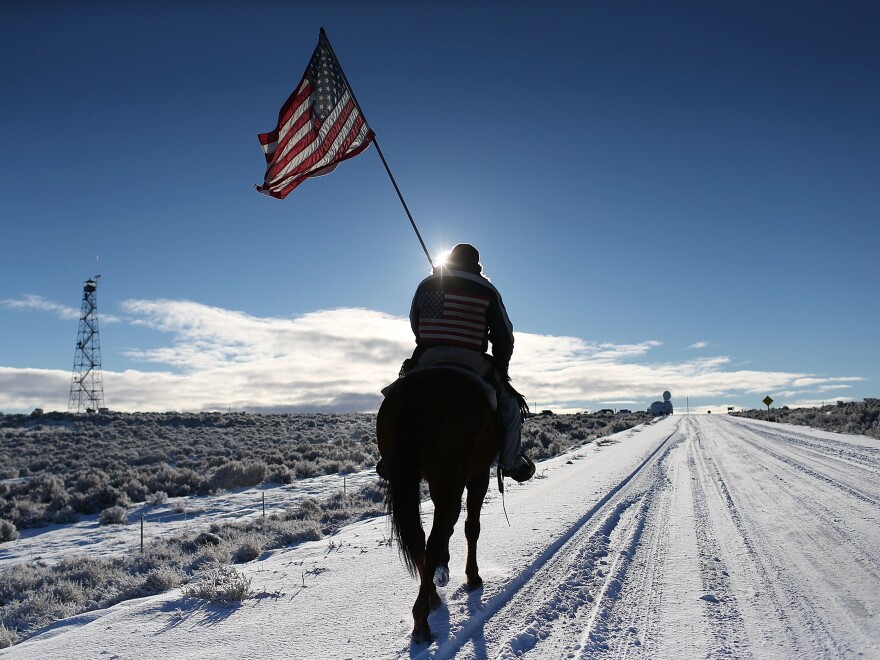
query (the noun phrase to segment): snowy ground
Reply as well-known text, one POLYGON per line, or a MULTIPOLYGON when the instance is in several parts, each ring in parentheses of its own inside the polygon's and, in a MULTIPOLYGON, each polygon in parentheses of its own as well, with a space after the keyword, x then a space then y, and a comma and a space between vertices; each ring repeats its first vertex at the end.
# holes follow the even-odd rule
POLYGON ((235 606, 212 605, 174 592, 122 604, 62 621, 30 640, 0 652, 0 658, 447 658, 702 658, 707 657, 764 658, 880 657, 880 441, 736 418, 697 415, 672 418, 612 436, 619 442, 589 447, 539 465, 539 477, 522 486, 509 485, 506 500, 509 528, 494 487, 484 507, 479 558, 484 587, 472 593, 464 590, 463 516, 453 538, 450 586, 440 590, 444 603, 429 619, 437 639, 432 645, 410 645, 411 607, 417 589, 389 543, 386 519, 363 520, 329 539, 271 552, 242 568, 252 579, 254 597, 235 606))
POLYGON ((324 498, 336 493, 355 488, 377 478, 374 469, 345 475, 336 474, 298 480, 290 485, 268 484, 253 488, 230 491, 220 495, 170 498, 165 504, 153 506, 142 504, 127 509, 128 525, 99 525, 97 514, 83 517, 79 522, 67 525, 49 525, 38 528, 20 530, 20 540, 0 545, 0 571, 6 565, 17 562, 38 560, 54 562, 78 553, 93 556, 108 556, 136 552, 140 547, 142 518, 145 543, 151 540, 207 530, 212 522, 229 522, 262 516, 265 507, 266 515, 283 511, 307 497, 324 498))

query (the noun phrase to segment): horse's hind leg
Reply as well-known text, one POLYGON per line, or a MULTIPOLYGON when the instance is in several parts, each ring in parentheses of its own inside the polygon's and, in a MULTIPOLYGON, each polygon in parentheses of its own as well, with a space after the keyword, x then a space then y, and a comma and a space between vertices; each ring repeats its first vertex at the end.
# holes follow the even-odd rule
POLYGON ((463 491, 463 485, 459 488, 451 487, 445 484, 441 486, 429 484, 435 507, 434 518, 430 535, 427 540, 424 565, 420 573, 421 580, 419 593, 412 610, 414 619, 413 640, 417 642, 431 641, 432 637, 427 619, 430 612, 438 608, 442 603, 436 589, 435 577, 439 576, 440 586, 444 586, 448 576, 449 549, 448 544, 461 510, 461 499, 463 491))
POLYGON ((468 549, 466 568, 467 584, 470 589, 475 589, 481 586, 483 582, 479 572, 476 556, 477 552, 477 543, 480 533, 480 513, 483 501, 489 486, 489 473, 487 470, 485 475, 468 483, 467 490, 467 517, 465 523, 465 533, 468 549))
POLYGON ((417 643, 433 641, 433 637, 428 622, 428 616, 430 612, 438 608, 441 602, 431 575, 425 570, 421 577, 419 593, 412 609, 414 624, 412 635, 413 641, 417 643))
POLYGON ((430 642, 433 638, 427 619, 432 607, 430 606, 431 596, 433 590, 433 597, 439 599, 430 576, 426 576, 426 571, 422 570, 419 593, 412 609, 414 624, 412 635, 412 639, 415 643, 430 642))
POLYGON ((426 568, 428 573, 433 576, 437 586, 445 586, 449 580, 448 566, 450 557, 449 548, 449 541, 452 535, 461 511, 461 500, 464 489, 464 484, 444 483, 439 486, 430 483, 431 496, 435 506, 434 519, 431 532, 428 538, 426 546, 426 568))
MULTIPOLYGON (((461 500, 464 489, 464 484, 458 485, 445 483, 438 487, 434 485, 431 489, 431 493, 435 506, 434 518, 431 532, 427 540, 425 560, 426 572, 436 586, 446 586, 449 579, 449 542, 461 511, 461 500)), ((435 605, 439 605, 439 596, 435 605)))
MULTIPOLYGON (((433 569, 429 570, 423 553, 420 563, 417 565, 419 574, 420 584, 418 595, 412 609, 414 624, 412 635, 412 640, 416 643, 431 642, 433 638, 427 619, 430 612, 438 607, 440 602, 433 581, 433 569)), ((422 537, 424 545, 424 534, 422 537)))

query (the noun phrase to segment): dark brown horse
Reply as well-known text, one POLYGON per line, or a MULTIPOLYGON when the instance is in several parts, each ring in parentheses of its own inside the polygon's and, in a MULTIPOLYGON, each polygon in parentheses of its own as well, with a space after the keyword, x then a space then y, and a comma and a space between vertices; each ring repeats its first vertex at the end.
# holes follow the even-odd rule
POLYGON ((378 444, 388 482, 386 505, 391 518, 392 532, 403 560, 410 572, 420 578, 420 589, 412 610, 414 619, 413 640, 417 642, 430 641, 432 637, 427 615, 441 604, 435 586, 445 586, 449 578, 449 541, 460 513, 463 493, 467 487, 467 514, 465 529, 468 550, 465 570, 468 588, 475 589, 482 585, 476 558, 480 511, 490 480, 490 467, 499 450, 500 438, 496 415, 489 407, 484 390, 467 375, 455 370, 439 368, 417 371, 407 375, 388 393, 378 413, 377 426, 378 444), (426 543, 420 515, 420 482, 426 479, 435 509, 432 528, 426 543))

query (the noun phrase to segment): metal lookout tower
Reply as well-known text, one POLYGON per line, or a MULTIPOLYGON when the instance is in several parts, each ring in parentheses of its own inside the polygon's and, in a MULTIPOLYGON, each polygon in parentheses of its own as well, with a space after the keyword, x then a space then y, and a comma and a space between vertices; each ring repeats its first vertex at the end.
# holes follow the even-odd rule
POLYGON ((69 401, 69 412, 95 412, 104 409, 104 402, 96 295, 97 283, 100 275, 96 275, 94 279, 90 279, 85 282, 75 354, 69 401))

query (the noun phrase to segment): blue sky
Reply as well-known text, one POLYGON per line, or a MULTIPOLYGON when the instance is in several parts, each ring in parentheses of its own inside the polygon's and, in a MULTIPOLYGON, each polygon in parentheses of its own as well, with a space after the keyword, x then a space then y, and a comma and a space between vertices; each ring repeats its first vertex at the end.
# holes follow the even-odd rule
POLYGON ((376 410, 380 386, 392 378, 413 345, 405 319, 413 291, 429 266, 373 148, 343 164, 330 176, 307 181, 282 202, 254 192, 265 165, 256 134, 273 128, 279 107, 298 82, 324 26, 432 254, 465 240, 480 248, 486 272, 501 291, 518 335, 512 370, 516 385, 542 409, 645 408, 668 388, 677 407, 757 406, 765 395, 790 405, 879 395, 880 163, 880 8, 873 2, 704 3, 696 2, 395 3, 169 2, 12 2, 0 8, 0 109, 0 218, 4 246, 0 270, 0 411, 66 410, 83 279, 101 272, 98 295, 106 403, 112 409, 376 410))

